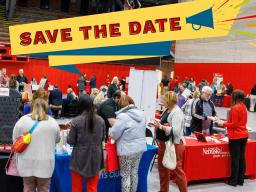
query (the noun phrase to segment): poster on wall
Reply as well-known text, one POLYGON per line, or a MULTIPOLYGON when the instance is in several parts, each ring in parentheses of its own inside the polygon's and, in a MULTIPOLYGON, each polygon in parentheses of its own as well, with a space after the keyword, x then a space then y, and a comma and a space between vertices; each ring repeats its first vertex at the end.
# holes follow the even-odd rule
POLYGON ((218 80, 217 81, 217 86, 222 82, 224 78, 223 79, 223 74, 215 73, 213 75, 214 79, 218 80))

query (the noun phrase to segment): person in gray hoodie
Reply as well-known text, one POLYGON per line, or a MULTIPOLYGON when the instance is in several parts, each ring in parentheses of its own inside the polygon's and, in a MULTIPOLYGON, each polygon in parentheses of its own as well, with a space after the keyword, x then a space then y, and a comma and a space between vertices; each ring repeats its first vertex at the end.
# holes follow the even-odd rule
POLYGON ((115 113, 117 114, 116 121, 114 125, 110 130, 110 134, 111 138, 115 140, 117 145, 117 154, 119 157, 120 170, 120 174, 122 178, 122 192, 136 192, 138 183, 138 170, 139 164, 142 154, 146 149, 146 134, 145 136, 146 128, 146 118, 143 112, 136 107, 135 108, 134 102, 131 97, 126 95, 122 95, 117 105, 122 109, 115 113))

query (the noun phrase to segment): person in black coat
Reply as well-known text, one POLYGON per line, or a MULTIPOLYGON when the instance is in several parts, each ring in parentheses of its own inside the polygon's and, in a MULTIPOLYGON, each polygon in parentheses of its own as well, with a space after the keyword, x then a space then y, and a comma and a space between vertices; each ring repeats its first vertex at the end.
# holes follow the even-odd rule
POLYGON ((78 105, 79 107, 80 115, 72 120, 70 124, 71 128, 68 136, 67 141, 69 144, 74 146, 71 157, 70 166, 72 177, 72 191, 82 191, 83 187, 83 178, 86 177, 86 187, 88 191, 97 191, 97 188, 99 176, 98 176, 100 171, 104 166, 103 148, 102 143, 104 139, 105 135, 105 124, 103 119, 95 113, 93 102, 89 95, 84 95, 80 96, 78 105))
POLYGON ((54 87, 54 89, 50 92, 49 97, 49 105, 52 111, 55 118, 59 118, 61 114, 63 100, 62 99, 62 92, 58 89, 58 85, 55 84, 54 87))
POLYGON ((113 94, 118 90, 119 90, 119 85, 118 87, 119 81, 118 83, 118 78, 116 75, 113 79, 111 84, 109 85, 107 94, 108 98, 112 98, 113 94))
POLYGON ((232 95, 233 91, 233 87, 231 83, 229 82, 227 86, 226 94, 230 96, 232 95))

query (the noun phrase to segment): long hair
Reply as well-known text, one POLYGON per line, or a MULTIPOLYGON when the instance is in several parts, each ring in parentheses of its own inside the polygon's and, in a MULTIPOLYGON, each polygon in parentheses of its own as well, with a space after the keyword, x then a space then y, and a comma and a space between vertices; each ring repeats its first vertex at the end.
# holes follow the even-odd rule
POLYGON ((40 98, 39 98, 35 100, 32 110, 32 113, 31 118, 34 120, 48 120, 48 118, 49 118, 47 114, 48 112, 48 104, 44 99, 40 98))
POLYGON ((92 98, 89 95, 85 94, 79 97, 78 105, 79 107, 79 111, 81 114, 86 113, 85 126, 86 127, 88 127, 89 131, 92 133, 94 129, 94 127, 95 115, 96 115, 94 107, 92 98))
POLYGON ((31 103, 32 109, 36 99, 40 98, 46 101, 47 102, 48 102, 48 98, 49 96, 47 92, 42 88, 40 88, 33 94, 32 98, 32 102, 31 103))
POLYGON ((232 94, 232 104, 233 106, 238 103, 243 102, 244 102, 245 98, 244 92, 241 90, 235 90, 232 94))
POLYGON ((10 77, 9 82, 9 88, 16 89, 17 85, 17 79, 16 75, 12 74, 10 77))

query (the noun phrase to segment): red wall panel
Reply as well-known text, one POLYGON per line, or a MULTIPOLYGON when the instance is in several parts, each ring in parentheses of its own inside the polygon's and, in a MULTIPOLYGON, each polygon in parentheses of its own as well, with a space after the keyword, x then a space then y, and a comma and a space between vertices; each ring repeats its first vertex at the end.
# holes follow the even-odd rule
MULTIPOLYGON (((24 69, 25 75, 30 82, 34 76, 39 84, 41 78, 46 75, 48 79, 50 84, 58 84, 61 90, 65 93, 67 89, 68 85, 72 85, 72 87, 76 87, 76 85, 79 75, 58 69, 53 68, 49 67, 48 60, 30 59, 29 63, 18 63, 4 62, 0 61, 0 69, 5 68, 7 69, 7 75, 15 74, 17 75, 20 68, 24 69)), ((97 87, 102 86, 105 82, 106 75, 109 74, 111 79, 115 76, 117 76, 120 78, 123 76, 127 77, 129 75, 130 67, 135 67, 131 65, 105 64, 85 64, 81 65, 76 66, 81 73, 86 73, 88 78, 90 79, 92 74, 95 74, 97 79, 97 87)), ((136 70, 137 69, 148 70, 155 70, 155 67, 143 66, 135 66, 136 70)))
POLYGON ((175 76, 179 76, 182 81, 186 76, 189 77, 194 77, 196 81, 197 85, 202 79, 204 79, 208 80, 211 84, 213 77, 213 73, 218 73, 223 74, 224 79, 224 83, 226 84, 230 81, 233 85, 235 90, 236 89, 241 89, 245 91, 247 93, 249 93, 253 85, 256 84, 256 63, 176 63, 175 62, 174 67, 175 76))

